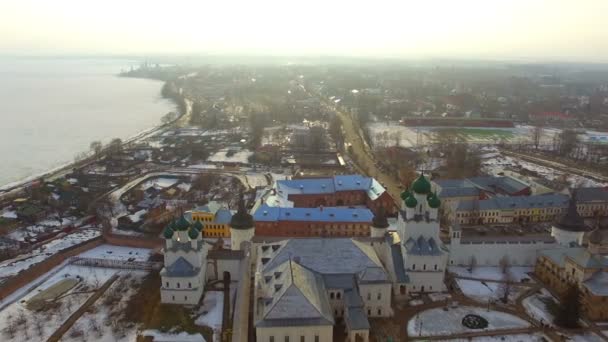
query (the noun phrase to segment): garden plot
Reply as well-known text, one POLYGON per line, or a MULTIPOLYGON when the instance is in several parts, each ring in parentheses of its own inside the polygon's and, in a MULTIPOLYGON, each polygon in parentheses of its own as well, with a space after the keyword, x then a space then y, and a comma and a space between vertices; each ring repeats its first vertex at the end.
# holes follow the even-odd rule
POLYGON ((81 266, 69 265, 62 268, 42 283, 16 301, 6 306, 0 313, 0 330, 3 334, 5 340, 24 341, 32 339, 37 340, 45 340, 74 312, 93 294, 94 290, 98 288, 113 275, 120 271, 119 270, 103 268, 93 268, 81 266), (46 305, 46 310, 37 311, 29 310, 27 304, 30 299, 47 290, 51 290, 59 283, 66 279, 74 279, 78 281, 77 285, 62 294, 55 300, 46 305))
POLYGON ((541 293, 530 296, 524 299, 522 303, 527 313, 533 318, 540 322, 542 322, 545 324, 553 325, 554 317, 550 309, 552 303, 558 303, 555 299, 546 289, 542 289, 541 293))
POLYGON ((437 336, 479 331, 489 331, 501 329, 523 328, 529 326, 529 323, 518 317, 505 313, 494 311, 487 311, 486 309, 473 307, 460 307, 446 311, 442 307, 421 312, 407 323, 408 336, 437 336), (462 325, 462 321, 465 316, 471 314, 477 315, 488 321, 488 327, 481 329, 469 329, 462 325))
MULTIPOLYGON (((486 303, 489 301, 497 301, 502 299, 504 291, 505 284, 496 282, 460 279, 456 279, 457 284, 465 296, 481 303, 486 303)), ((526 289, 521 286, 517 286, 512 284, 508 295, 508 300, 513 301, 526 289)))
MULTIPOLYGON (((495 267, 477 266, 470 273, 468 267, 454 266, 450 266, 448 270, 460 277, 465 277, 483 280, 500 280, 504 278, 504 275, 500 267, 495 267)), ((535 271, 533 267, 528 267, 512 266, 507 269, 515 282, 520 282, 524 279, 530 279, 527 273, 535 271)))
POLYGON ((62 341, 83 341, 120 342, 135 341, 137 334, 137 328, 134 324, 122 319, 128 300, 137 290, 142 278, 147 273, 138 271, 123 274, 112 285, 97 301, 95 305, 85 312, 63 336, 62 341))
POLYGON ((4 261, 0 265, 0 279, 11 277, 35 264, 41 262, 62 250, 95 238, 101 235, 101 231, 94 229, 81 229, 73 233, 50 241, 33 250, 29 253, 4 261))

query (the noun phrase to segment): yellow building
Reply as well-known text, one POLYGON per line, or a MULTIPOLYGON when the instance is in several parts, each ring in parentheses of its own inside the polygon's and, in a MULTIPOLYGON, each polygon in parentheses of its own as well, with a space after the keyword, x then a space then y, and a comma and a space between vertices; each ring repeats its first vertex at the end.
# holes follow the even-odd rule
POLYGON ((221 206, 218 202, 213 201, 202 207, 198 207, 189 212, 190 216, 192 222, 200 222, 203 227, 203 237, 208 238, 230 238, 230 223, 232 216, 232 214, 229 209, 221 206))

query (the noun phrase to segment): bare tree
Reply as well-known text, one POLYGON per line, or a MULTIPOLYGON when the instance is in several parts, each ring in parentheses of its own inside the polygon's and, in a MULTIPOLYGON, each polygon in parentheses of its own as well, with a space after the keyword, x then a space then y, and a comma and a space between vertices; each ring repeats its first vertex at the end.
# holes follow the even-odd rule
POLYGON ((10 339, 14 339, 16 335, 18 326, 17 325, 14 319, 9 319, 11 320, 7 320, 6 326, 4 330, 3 331, 6 336, 10 339))
POLYGON ((538 150, 543 133, 543 128, 540 122, 539 122, 533 127, 532 138, 535 149, 538 150))
POLYGON ((477 265, 477 261, 475 255, 473 255, 470 257, 468 271, 472 274, 477 265))
POLYGON ((508 273, 510 266, 511 266, 510 263, 509 259, 507 255, 505 255, 500 259, 499 264, 499 266, 503 275, 508 273))
POLYGON ((514 283, 512 275, 508 271, 507 273, 503 275, 503 278, 498 289, 498 293, 496 293, 500 296, 500 300, 504 303, 508 303, 509 295, 512 293, 513 289, 513 283, 514 283))
POLYGON ((94 153, 95 157, 98 157, 101 153, 103 149, 103 145, 102 145, 101 141, 92 141, 90 144, 90 150, 94 153))
POLYGON ((42 338, 45 329, 44 322, 42 319, 35 319, 34 322, 34 329, 38 337, 42 338))

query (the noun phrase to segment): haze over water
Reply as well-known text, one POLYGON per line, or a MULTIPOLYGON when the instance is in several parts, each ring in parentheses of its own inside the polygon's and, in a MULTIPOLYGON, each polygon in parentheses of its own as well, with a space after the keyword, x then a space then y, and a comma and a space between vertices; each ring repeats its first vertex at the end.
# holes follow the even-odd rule
POLYGON ((158 124, 165 113, 175 110, 171 102, 161 98, 160 93, 162 83, 158 81, 117 77, 117 73, 135 63, 131 61, 110 59, 54 59, 46 58, 18 59, 0 58, 0 158, 0 186, 41 173, 73 161, 76 154, 88 150, 91 141, 100 140, 106 143, 114 137, 125 139, 158 124))

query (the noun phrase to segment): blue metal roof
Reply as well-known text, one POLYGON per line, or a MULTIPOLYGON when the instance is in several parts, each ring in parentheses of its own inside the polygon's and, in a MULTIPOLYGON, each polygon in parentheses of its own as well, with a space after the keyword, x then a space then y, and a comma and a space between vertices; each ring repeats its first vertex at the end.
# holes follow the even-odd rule
POLYGON ((223 224, 229 224, 231 220, 232 216, 232 214, 229 209, 223 208, 218 210, 215 214, 214 223, 223 224))
POLYGON ((373 214, 368 208, 349 208, 335 207, 313 208, 293 208, 271 207, 263 205, 254 213, 254 220, 262 222, 289 221, 339 222, 371 222, 373 218, 373 214))
POLYGON ((331 178, 310 178, 302 179, 280 180, 276 182, 278 192, 283 195, 296 194, 327 194, 342 191, 354 191, 358 190, 365 191, 374 199, 386 190, 371 177, 366 177, 359 175, 338 175, 331 178))
POLYGON ((166 268, 166 276, 175 277, 192 277, 198 274, 199 269, 194 267, 194 266, 182 257, 179 257, 175 262, 166 268))

